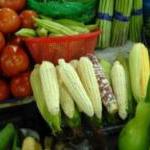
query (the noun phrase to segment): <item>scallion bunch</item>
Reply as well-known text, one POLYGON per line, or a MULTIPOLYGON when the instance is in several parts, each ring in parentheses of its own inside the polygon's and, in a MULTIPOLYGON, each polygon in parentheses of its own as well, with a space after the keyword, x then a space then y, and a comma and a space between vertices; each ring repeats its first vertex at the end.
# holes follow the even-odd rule
POLYGON ((111 45, 114 46, 119 46, 125 44, 125 42, 126 42, 128 38, 129 26, 129 21, 132 9, 133 0, 116 0, 115 7, 115 13, 113 23, 112 30, 112 34, 111 45))
POLYGON ((143 0, 133 0, 133 7, 132 16, 130 22, 129 37, 130 40, 136 42, 142 41, 141 40, 141 35, 143 23, 143 14, 142 10, 143 6, 143 0))
POLYGON ((100 0, 99 9, 98 18, 97 22, 98 20, 98 23, 99 27, 102 32, 101 36, 99 38, 98 43, 98 47, 103 48, 109 47, 110 45, 111 34, 112 24, 112 18, 114 10, 114 0, 100 0))

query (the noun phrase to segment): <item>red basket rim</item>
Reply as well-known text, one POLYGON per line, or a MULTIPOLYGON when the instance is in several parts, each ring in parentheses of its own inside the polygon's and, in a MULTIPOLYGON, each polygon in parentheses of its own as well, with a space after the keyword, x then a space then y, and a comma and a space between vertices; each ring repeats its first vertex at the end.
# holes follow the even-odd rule
POLYGON ((100 30, 96 30, 96 31, 88 33, 77 35, 65 36, 61 36, 57 37, 59 36, 55 37, 40 37, 28 38, 24 38, 25 42, 28 42, 26 43, 31 42, 38 42, 36 43, 40 42, 44 42, 45 44, 45 42, 60 41, 67 41, 65 40, 69 41, 68 40, 70 41, 78 39, 81 40, 82 39, 86 39, 86 38, 98 36, 101 32, 100 30))

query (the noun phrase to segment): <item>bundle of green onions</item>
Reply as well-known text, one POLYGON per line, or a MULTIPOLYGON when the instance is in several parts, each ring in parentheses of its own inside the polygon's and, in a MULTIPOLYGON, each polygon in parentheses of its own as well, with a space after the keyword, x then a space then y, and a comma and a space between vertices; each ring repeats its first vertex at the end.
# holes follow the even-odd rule
POLYGON ((136 42, 142 41, 141 40, 141 35, 143 23, 143 14, 142 9, 143 11, 142 7, 143 9, 143 0, 133 0, 133 7, 132 16, 130 22, 129 37, 130 40, 136 42))
POLYGON ((97 21, 99 26, 100 30, 102 30, 102 34, 99 38, 98 43, 98 47, 103 48, 109 47, 110 45, 111 34, 112 24, 112 18, 114 10, 114 0, 100 0, 99 8, 98 19, 97 21))
POLYGON ((116 0, 115 7, 115 13, 113 23, 112 30, 112 34, 111 45, 114 46, 119 46, 125 44, 125 42, 126 42, 128 38, 129 26, 129 20, 131 13, 133 4, 133 0, 116 0))

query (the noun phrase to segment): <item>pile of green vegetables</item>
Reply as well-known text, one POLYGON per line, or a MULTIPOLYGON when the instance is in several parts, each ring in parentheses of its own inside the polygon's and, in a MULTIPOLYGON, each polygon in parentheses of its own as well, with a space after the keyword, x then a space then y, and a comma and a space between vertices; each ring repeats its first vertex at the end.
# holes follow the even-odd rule
POLYGON ((92 31, 97 29, 97 25, 96 24, 88 25, 83 24, 83 23, 68 19, 61 19, 53 20, 50 18, 43 16, 39 17, 41 18, 34 18, 35 24, 36 24, 36 28, 34 29, 27 28, 23 28, 18 31, 15 33, 17 36, 32 37, 39 37, 56 36, 73 35, 77 35, 85 33, 88 33, 92 31))
POLYGON ((81 21, 82 22, 87 23, 91 22, 94 18, 96 13, 96 8, 97 0, 61 0, 40 0, 42 1, 36 0, 28 0, 28 6, 33 10, 34 10, 40 14, 59 19, 62 18, 72 19, 77 21, 81 21))

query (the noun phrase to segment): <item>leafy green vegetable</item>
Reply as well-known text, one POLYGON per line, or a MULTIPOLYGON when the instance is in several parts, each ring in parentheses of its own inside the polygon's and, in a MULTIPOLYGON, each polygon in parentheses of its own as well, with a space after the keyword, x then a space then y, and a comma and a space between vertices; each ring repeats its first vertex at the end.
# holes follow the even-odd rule
POLYGON ((0 131, 0 150, 8 150, 13 141, 13 139, 15 135, 16 132, 14 127, 13 124, 10 123, 6 125, 2 131, 0 131))

